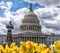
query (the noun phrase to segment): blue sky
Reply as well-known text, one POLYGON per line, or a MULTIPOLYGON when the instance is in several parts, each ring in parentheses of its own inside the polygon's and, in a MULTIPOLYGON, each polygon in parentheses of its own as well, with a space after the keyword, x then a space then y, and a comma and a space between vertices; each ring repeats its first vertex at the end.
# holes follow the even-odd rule
MULTIPOLYGON (((12 6, 10 10, 10 11, 14 11, 15 12, 17 10, 21 8, 26 8, 24 7, 29 8, 30 3, 23 0, 17 0, 19 1, 15 0, 0 0, 1 3, 2 1, 6 3, 7 2, 12 2, 12 6)), ((44 6, 42 5, 37 4, 39 3, 34 3, 33 6, 33 10, 37 8, 44 8, 44 6)), ((4 9, 1 9, 0 7, 0 16, 4 16, 3 13, 4 13, 4 9)))
MULTIPOLYGON (((13 4, 11 8, 11 11, 15 11, 21 8, 27 7, 28 8, 29 8, 29 4, 31 4, 23 0, 17 0, 19 1, 15 0, 3 0, 5 2, 12 2, 13 4)), ((36 3, 34 4, 33 5, 33 9, 41 7, 41 8, 45 7, 42 5, 38 5, 40 4, 36 3)), ((2 0, 0 1, 1 3, 2 0)))
MULTIPOLYGON (((8 2, 12 2, 13 4, 11 8, 11 11, 15 11, 21 8, 27 7, 28 9, 29 7, 29 2, 27 2, 23 0, 17 0, 19 1, 15 0, 0 0, 1 3, 1 1, 8 2)), ((33 9, 40 8, 44 8, 44 5, 40 5, 39 3, 34 3, 33 5, 33 9)), ((60 8, 60 6, 56 6, 59 8, 60 8)))
POLYGON ((6 34, 7 33, 6 24, 9 24, 7 23, 11 20, 14 26, 13 34, 14 33, 19 33, 20 31, 20 24, 22 23, 22 19, 25 17, 23 16, 29 12, 29 6, 31 2, 33 5, 33 12, 37 15, 39 20, 40 20, 40 23, 42 27, 42 33, 51 33, 60 34, 60 26, 59 28, 60 22, 60 0, 37 0, 39 1, 35 0, 17 0, 19 1, 15 0, 0 0, 0 34, 6 34))
MULTIPOLYGON (((10 10, 11 11, 15 11, 21 8, 26 8, 24 7, 29 8, 29 6, 30 2, 29 4, 30 1, 27 2, 27 0, 26 1, 24 0, 17 0, 19 1, 15 0, 0 0, 1 3, 2 1, 6 3, 7 2, 12 2, 12 6, 10 10)), ((45 5, 41 5, 41 4, 37 2, 33 3, 34 1, 35 0, 32 1, 33 5, 33 10, 38 8, 42 8, 47 7, 45 5)), ((1 15, 4 16, 4 15, 1 14, 4 12, 4 8, 3 11, 0 7, 0 17, 1 15)), ((58 4, 56 7, 60 8, 60 6, 58 4)))

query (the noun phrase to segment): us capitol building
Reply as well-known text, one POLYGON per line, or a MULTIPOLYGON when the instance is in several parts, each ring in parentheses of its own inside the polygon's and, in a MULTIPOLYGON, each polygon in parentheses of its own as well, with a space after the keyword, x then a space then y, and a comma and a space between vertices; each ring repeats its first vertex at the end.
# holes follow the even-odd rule
POLYGON ((32 8, 32 4, 30 4, 30 9, 29 13, 25 15, 23 21, 22 19, 22 24, 20 26, 20 33, 16 34, 12 34, 12 28, 13 30, 14 28, 12 24, 10 20, 10 22, 6 27, 8 30, 7 35, 0 35, 0 44, 3 44, 7 37, 7 36, 12 35, 12 39, 15 43, 16 42, 17 45, 19 45, 19 42, 22 41, 29 41, 27 40, 33 41, 39 43, 43 43, 48 44, 46 45, 53 44, 55 42, 53 41, 60 40, 60 35, 50 34, 52 35, 43 34, 41 31, 41 27, 40 22, 36 14, 34 12, 33 14, 32 8), (11 31, 9 31, 10 29, 11 31))

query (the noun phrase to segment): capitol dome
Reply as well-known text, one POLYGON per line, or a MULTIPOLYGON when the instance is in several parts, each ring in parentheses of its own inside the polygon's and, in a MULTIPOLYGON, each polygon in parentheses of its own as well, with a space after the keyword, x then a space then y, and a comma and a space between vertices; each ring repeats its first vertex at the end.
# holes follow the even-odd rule
POLYGON ((41 27, 40 22, 37 16, 32 10, 32 4, 30 4, 30 12, 29 10, 28 14, 25 15, 23 21, 22 19, 22 24, 20 26, 20 31, 28 31, 33 32, 31 31, 36 32, 34 31, 38 32, 41 32, 41 27))

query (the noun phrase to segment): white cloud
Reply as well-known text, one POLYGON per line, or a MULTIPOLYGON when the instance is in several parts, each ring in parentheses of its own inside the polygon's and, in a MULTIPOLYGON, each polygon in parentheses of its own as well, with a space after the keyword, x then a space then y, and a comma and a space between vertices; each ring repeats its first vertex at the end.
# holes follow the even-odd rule
POLYGON ((1 0, 0 5, 4 5, 6 4, 2 1, 1 0))
POLYGON ((7 2, 6 4, 9 10, 12 6, 12 2, 7 2))
POLYGON ((0 17, 0 21, 1 25, 0 24, 1 27, 0 28, 1 34, 7 33, 5 32, 3 31, 8 30, 6 28, 6 24, 8 24, 8 23, 11 19, 13 26, 14 24, 14 28, 13 33, 17 33, 20 32, 20 26, 21 22, 24 17, 25 13, 29 12, 28 11, 28 9, 27 8, 24 8, 20 9, 15 12, 10 12, 9 10, 5 10, 4 13, 5 17, 3 18, 4 17, 0 17), (2 26, 3 28, 4 30, 2 30, 2 26), (4 26, 5 27, 3 27, 3 26, 4 26))
POLYGON ((20 27, 21 21, 24 17, 24 16, 29 10, 27 8, 23 8, 18 10, 15 12, 11 12, 10 10, 12 6, 12 2, 8 2, 4 3, 2 0, 2 3, 0 3, 1 6, 0 6, 2 10, 3 8, 4 10, 4 14, 3 12, 4 16, 5 17, 0 17, 0 34, 6 34, 7 33, 6 24, 8 24, 8 23, 11 19, 13 26, 14 24, 14 28, 13 33, 17 33, 20 32, 20 27), (1 5, 3 2, 4 4, 5 5, 1 5))
POLYGON ((60 0, 25 0, 26 2, 33 3, 39 3, 40 5, 49 6, 59 6, 60 4, 60 0))
POLYGON ((51 34, 53 32, 57 34, 57 32, 60 32, 60 26, 59 28, 60 22, 60 11, 59 13, 60 9, 58 8, 40 8, 38 9, 37 9, 34 11, 37 15, 39 18, 41 22, 42 27, 42 31, 46 32, 46 33, 50 32, 51 34))
POLYGON ((5 9, 10 10, 12 6, 12 2, 8 2, 4 3, 3 1, 1 2, 0 3, 0 7, 1 9, 5 9))
MULTIPOLYGON (((60 34, 60 26, 59 28, 60 22, 60 9, 58 8, 53 8, 55 7, 47 8, 49 7, 45 8, 39 8, 34 10, 34 12, 38 17, 41 23, 42 27, 42 32, 47 33, 55 33, 58 34, 56 33, 60 34)), ((26 8, 22 8, 16 11, 17 12, 12 12, 10 11, 11 7, 9 8, 7 7, 12 6, 12 4, 13 3, 7 2, 11 4, 4 3, 8 5, 1 5, 5 7, 1 9, 5 9, 3 15, 4 13, 5 17, 0 17, 0 34, 4 34, 7 33, 6 24, 8 24, 8 23, 11 19, 13 26, 14 24, 14 28, 13 33, 17 33, 20 32, 20 26, 21 22, 24 17, 24 15, 28 13, 29 10, 26 8)), ((1 6, 0 5, 0 7, 1 7, 1 6)))

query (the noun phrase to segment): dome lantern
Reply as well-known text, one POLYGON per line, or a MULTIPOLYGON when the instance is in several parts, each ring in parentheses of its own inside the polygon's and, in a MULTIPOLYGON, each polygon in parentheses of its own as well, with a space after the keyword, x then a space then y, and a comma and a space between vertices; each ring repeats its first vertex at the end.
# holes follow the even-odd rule
POLYGON ((31 13, 32 11, 32 3, 30 3, 30 8, 29 9, 31 13))

